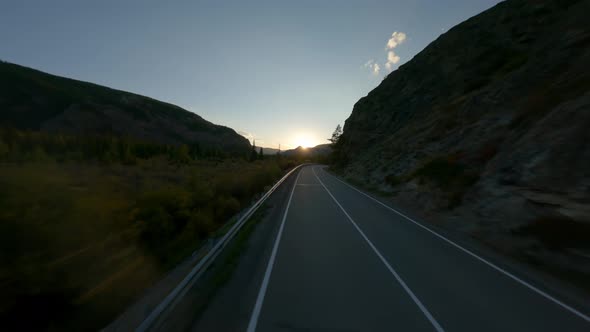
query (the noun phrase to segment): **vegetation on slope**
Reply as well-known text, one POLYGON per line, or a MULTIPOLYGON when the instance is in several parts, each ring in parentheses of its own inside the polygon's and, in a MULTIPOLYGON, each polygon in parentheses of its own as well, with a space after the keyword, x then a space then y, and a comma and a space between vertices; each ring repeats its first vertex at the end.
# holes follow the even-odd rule
POLYGON ((268 156, 262 160, 247 161, 241 158, 221 158, 216 150, 207 150, 184 145, 165 145, 107 136, 76 136, 4 129, 0 131, 0 263, 0 318, 7 329, 32 330, 76 330, 102 328, 118 315, 146 289, 218 231, 238 212, 250 204, 257 194, 262 192, 298 161, 268 156))
POLYGON ((15 128, 22 130, 31 130, 48 132, 118 136, 129 137, 148 142, 170 144, 198 144, 207 149, 220 149, 226 153, 247 154, 250 145, 246 139, 229 128, 212 124, 195 114, 176 106, 146 97, 93 84, 52 75, 10 63, 0 62, 0 126, 15 128))

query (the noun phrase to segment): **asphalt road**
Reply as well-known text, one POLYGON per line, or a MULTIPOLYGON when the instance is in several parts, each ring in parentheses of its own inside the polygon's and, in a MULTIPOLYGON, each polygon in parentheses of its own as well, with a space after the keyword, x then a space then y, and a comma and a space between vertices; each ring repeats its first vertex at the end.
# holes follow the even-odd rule
POLYGON ((271 238, 262 245, 260 239, 255 243, 266 248, 249 257, 249 263, 238 267, 238 274, 249 278, 240 285, 239 276, 217 297, 226 298, 214 302, 201 319, 195 323, 192 330, 304 331, 590 331, 590 319, 587 312, 579 311, 522 278, 504 269, 426 226, 398 212, 393 208, 361 192, 324 171, 321 166, 307 166, 300 171, 295 180, 288 183, 290 192, 282 193, 284 202, 273 216, 274 225, 271 238), (227 325, 232 312, 241 312, 241 319, 237 324, 227 325), (233 302, 240 302, 239 307, 231 307, 233 302))

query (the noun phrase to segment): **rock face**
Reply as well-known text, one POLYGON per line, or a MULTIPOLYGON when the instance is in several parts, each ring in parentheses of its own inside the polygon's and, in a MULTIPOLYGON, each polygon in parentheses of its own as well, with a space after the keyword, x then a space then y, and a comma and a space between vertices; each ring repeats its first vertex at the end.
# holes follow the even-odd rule
POLYGON ((229 128, 213 124, 194 114, 179 107, 142 96, 112 89, 93 84, 50 75, 39 71, 9 63, 0 62, 0 125, 25 129, 67 133, 72 134, 111 134, 131 137, 152 142, 171 144, 191 144, 196 143, 209 148, 218 148, 227 153, 248 154, 250 147, 248 140, 229 128))
POLYGON ((397 200, 448 225, 467 231, 503 250, 513 251, 544 264, 590 275, 590 49, 590 1, 508 0, 458 25, 441 36, 410 61, 384 79, 380 85, 356 103, 351 115, 346 121, 338 150, 339 161, 344 173, 380 190, 393 193, 397 200))

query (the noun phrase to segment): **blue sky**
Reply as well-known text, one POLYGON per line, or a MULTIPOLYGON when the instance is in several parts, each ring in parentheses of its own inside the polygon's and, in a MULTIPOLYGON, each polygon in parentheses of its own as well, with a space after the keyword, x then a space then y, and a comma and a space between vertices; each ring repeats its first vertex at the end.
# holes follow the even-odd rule
POLYGON ((394 52, 389 61, 392 71, 410 59, 441 34, 453 26, 499 2, 494 0, 332 1, 249 1, 55 0, 2 0, 0 7, 0 59, 28 66, 55 74, 96 83, 148 96, 175 104, 194 112, 215 123, 228 126, 257 140, 257 145, 291 148, 301 144, 313 145, 325 142, 337 124, 342 124, 350 114, 354 103, 377 85, 389 71, 386 67, 389 51, 394 52), (396 47, 386 50, 387 43, 395 31, 396 47))

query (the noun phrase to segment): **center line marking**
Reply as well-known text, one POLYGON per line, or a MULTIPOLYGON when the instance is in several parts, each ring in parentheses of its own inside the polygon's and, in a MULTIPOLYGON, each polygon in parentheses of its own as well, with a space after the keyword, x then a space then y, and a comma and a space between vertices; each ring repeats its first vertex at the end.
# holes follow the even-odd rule
POLYGON ((324 188, 334 201, 340 208, 352 224, 372 249, 395 278, 408 294, 430 322, 437 332, 444 332, 444 330, 423 304, 421 302, 403 280, 379 251, 368 238, 342 206, 336 199, 329 190, 320 179, 317 175, 313 166, 312 171, 316 178, 324 188))

